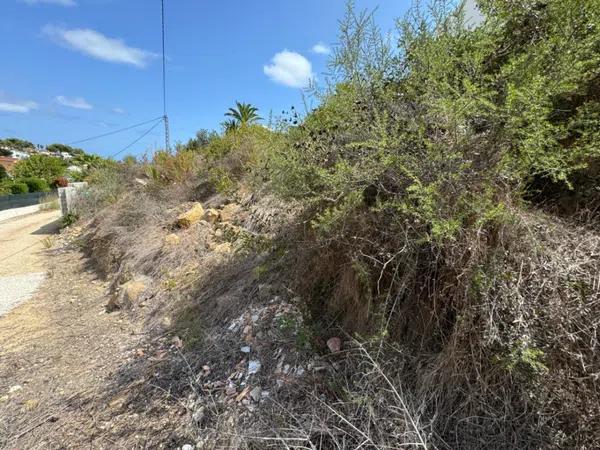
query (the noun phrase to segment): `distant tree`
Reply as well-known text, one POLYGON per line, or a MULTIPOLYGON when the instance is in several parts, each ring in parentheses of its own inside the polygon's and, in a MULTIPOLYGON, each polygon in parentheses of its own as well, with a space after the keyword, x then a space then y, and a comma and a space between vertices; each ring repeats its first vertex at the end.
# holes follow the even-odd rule
POLYGON ((240 126, 249 125, 263 119, 258 115, 258 109, 250 104, 248 103, 244 103, 236 102, 236 108, 229 108, 229 109, 225 116, 229 117, 240 126))
POLYGON ((195 151, 207 146, 210 142, 219 135, 215 131, 211 130, 202 129, 197 132, 195 137, 188 140, 187 144, 181 144, 177 147, 183 150, 188 150, 195 151))
POLYGON ((9 157, 13 156, 12 155, 12 151, 2 148, 0 148, 0 156, 9 157))
POLYGON ((22 150, 31 148, 35 148, 34 144, 28 141, 16 138, 8 138, 0 141, 0 145, 16 150, 22 150))
POLYGON ((47 151, 54 153, 67 153, 74 156, 86 154, 82 149, 72 147, 68 145, 58 143, 54 143, 47 146, 47 151))
POLYGON ((126 165, 131 166, 136 164, 137 162, 137 160, 135 156, 133 155, 125 155, 127 156, 123 157, 122 162, 126 165))
POLYGON ((43 155, 31 155, 29 158, 18 161, 14 166, 12 170, 13 176, 16 178, 24 178, 35 177, 45 179, 49 184, 55 179, 63 175, 66 171, 67 163, 59 158, 43 155))

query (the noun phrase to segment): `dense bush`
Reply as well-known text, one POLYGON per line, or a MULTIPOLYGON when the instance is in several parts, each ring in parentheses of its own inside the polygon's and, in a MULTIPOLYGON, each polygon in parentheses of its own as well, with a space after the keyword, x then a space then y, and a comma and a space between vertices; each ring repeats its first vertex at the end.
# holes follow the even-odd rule
POLYGON ((9 178, 8 172, 4 166, 0 165, 0 181, 4 180, 9 178))
MULTIPOLYGON (((287 133, 288 144, 276 147, 267 162, 273 189, 305 203, 312 229, 307 238, 316 240, 305 272, 300 272, 298 289, 310 296, 316 318, 329 310, 351 331, 393 338, 409 348, 420 370, 405 375, 427 402, 438 444, 455 448, 485 442, 492 447, 512 442, 514 446, 595 446, 600 442, 599 423, 571 415, 568 408, 597 412, 598 391, 592 382, 570 383, 570 378, 585 379, 587 371, 568 354, 578 354, 586 367, 596 367, 592 337, 598 325, 591 316, 580 316, 575 302, 580 288, 568 282, 573 276, 586 286, 580 307, 594 309, 592 282, 598 271, 597 258, 579 254, 581 272, 569 270, 555 251, 559 238, 541 235, 548 224, 523 214, 523 193, 537 177, 575 189, 580 170, 596 164, 599 154, 600 106, 598 69, 600 65, 600 1, 571 0, 556 2, 485 0, 480 3, 487 19, 476 28, 467 27, 455 2, 434 0, 425 8, 412 9, 405 20, 398 21, 399 46, 379 32, 370 14, 356 14, 350 6, 332 62, 332 87, 323 94, 321 105, 287 133), (519 420, 522 433, 503 424, 519 420), (574 318, 557 329, 561 315, 574 318), (573 339, 574 329, 587 330, 573 339)), ((576 248, 577 244, 566 240, 563 246, 576 248)))
POLYGON ((27 178, 32 177, 41 178, 51 183, 58 177, 63 176, 66 170, 67 164, 64 160, 54 157, 42 155, 31 155, 30 157, 17 162, 13 168, 12 173, 15 178, 27 178))
POLYGON ((20 179, 17 181, 24 183, 28 186, 28 192, 46 192, 50 190, 48 183, 44 179, 32 177, 20 179))
POLYGON ((11 194, 24 194, 29 192, 28 186, 26 183, 19 181, 15 181, 8 184, 9 189, 11 194))

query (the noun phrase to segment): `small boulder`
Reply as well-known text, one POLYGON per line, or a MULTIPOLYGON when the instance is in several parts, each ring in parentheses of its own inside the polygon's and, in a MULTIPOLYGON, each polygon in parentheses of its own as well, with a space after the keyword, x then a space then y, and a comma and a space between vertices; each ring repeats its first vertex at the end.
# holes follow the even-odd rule
POLYGON ((214 248, 214 252, 222 254, 229 254, 233 252, 233 248, 231 244, 232 243, 226 242, 219 244, 214 248))
POLYGON ((205 213, 204 209, 200 203, 195 203, 189 210, 181 214, 177 218, 176 225, 181 228, 188 228, 202 219, 205 213))
POLYGON ((204 220, 211 224, 214 224, 219 221, 220 216, 219 212, 215 209, 211 208, 207 210, 206 211, 204 215, 204 220))
POLYGON ((170 246, 175 246, 179 244, 181 240, 179 236, 174 233, 172 233, 165 236, 164 241, 165 245, 170 246))
POLYGON ((222 207, 220 212, 220 216, 222 221, 225 222, 230 222, 233 220, 237 213, 240 209, 241 208, 239 204, 235 203, 230 203, 222 207))
POLYGON ((110 311, 127 307, 130 307, 139 302, 143 294, 150 284, 150 278, 143 276, 138 276, 120 286, 116 293, 110 299, 107 306, 107 310, 110 311))

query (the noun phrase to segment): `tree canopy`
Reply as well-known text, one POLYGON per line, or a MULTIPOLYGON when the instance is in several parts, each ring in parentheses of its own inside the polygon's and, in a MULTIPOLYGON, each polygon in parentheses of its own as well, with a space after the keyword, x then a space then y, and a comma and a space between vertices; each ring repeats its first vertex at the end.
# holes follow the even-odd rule
POLYGON ((43 155, 31 155, 29 158, 18 161, 14 166, 12 170, 13 176, 16 178, 24 178, 35 177, 44 179, 50 184, 57 178, 64 175, 66 170, 67 164, 64 160, 55 157, 43 155))

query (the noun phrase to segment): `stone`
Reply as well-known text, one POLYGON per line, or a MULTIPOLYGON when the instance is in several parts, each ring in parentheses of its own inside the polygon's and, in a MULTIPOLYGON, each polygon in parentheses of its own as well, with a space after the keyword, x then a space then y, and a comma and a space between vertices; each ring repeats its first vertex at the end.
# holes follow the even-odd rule
POLYGON ((195 203, 189 210, 181 214, 177 218, 176 225, 181 228, 187 228, 201 220, 205 213, 204 209, 200 203, 195 203))
POLYGON ((331 353, 336 353, 340 351, 342 347, 342 343, 340 338, 338 337, 333 337, 327 340, 327 346, 331 353))
POLYGON ((215 246, 213 251, 217 253, 224 254, 229 254, 233 252, 233 248, 231 243, 227 242, 225 242, 215 246))
POLYGON ((221 221, 226 222, 230 222, 234 219, 236 214, 240 209, 241 208, 239 204, 234 203, 230 203, 222 207, 220 213, 221 221))
POLYGON ((189 444, 184 444, 181 448, 181 450, 194 450, 194 446, 193 446, 189 444))
POLYGON ((204 215, 204 220, 211 224, 214 224, 219 221, 220 216, 218 211, 213 208, 207 209, 204 215))
POLYGON ((120 286, 115 294, 110 299, 106 307, 109 312, 118 309, 130 307, 140 302, 142 295, 149 286, 151 282, 150 278, 140 275, 128 281, 120 286))
POLYGON ((242 347, 241 347, 240 351, 243 353, 250 353, 251 350, 250 346, 244 346, 242 347))
POLYGON ((8 391, 9 394, 12 394, 22 390, 22 386, 20 385, 14 385, 10 387, 8 391))
POLYGON ((165 245, 170 246, 175 246, 179 244, 181 240, 179 236, 174 233, 172 233, 165 236, 164 241, 165 245))

